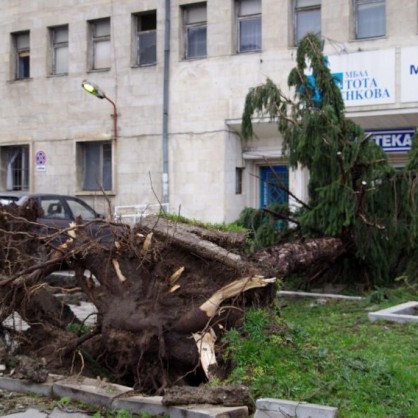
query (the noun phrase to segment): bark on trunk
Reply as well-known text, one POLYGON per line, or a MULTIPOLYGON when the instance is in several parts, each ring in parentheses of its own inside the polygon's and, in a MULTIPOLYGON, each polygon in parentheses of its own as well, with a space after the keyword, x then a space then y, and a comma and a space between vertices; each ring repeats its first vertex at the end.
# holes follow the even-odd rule
POLYGON ((155 216, 151 216, 143 219, 138 226, 140 230, 148 233, 152 232, 157 237, 164 240, 168 240, 170 244, 175 245, 194 253, 199 256, 216 261, 238 270, 244 269, 250 265, 238 254, 232 252, 228 249, 220 246, 217 242, 229 243, 231 245, 237 244, 242 245, 243 234, 233 233, 227 233, 219 231, 207 231, 203 233, 201 228, 194 227, 169 221, 163 218, 159 218, 155 216))
POLYGON ((283 277, 296 272, 301 271, 313 264, 320 264, 325 261, 331 263, 346 252, 345 244, 338 238, 331 238, 319 238, 284 244, 279 246, 275 246, 258 251, 252 256, 252 260, 257 263, 258 267, 267 274, 283 277))

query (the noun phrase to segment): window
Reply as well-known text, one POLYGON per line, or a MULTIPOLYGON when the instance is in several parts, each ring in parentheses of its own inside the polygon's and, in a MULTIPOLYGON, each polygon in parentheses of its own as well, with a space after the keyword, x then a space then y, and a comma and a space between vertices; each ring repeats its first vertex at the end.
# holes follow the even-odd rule
POLYGON ((17 33, 12 35, 13 39, 15 54, 15 79, 25 79, 30 77, 30 35, 29 30, 25 32, 17 33))
POLYGON ((207 16, 206 3, 203 4, 191 5, 184 7, 183 11, 184 27, 185 49, 185 59, 206 57, 207 53, 207 16))
POLYGON ((156 11, 152 12, 136 15, 136 64, 141 66, 155 64, 156 62, 156 11))
POLYGON ((294 32, 295 45, 297 45, 303 37, 309 33, 315 33, 320 35, 321 31, 321 0, 294 0, 294 26, 295 34, 294 32))
POLYGON ((69 57, 68 56, 68 26, 66 25, 64 26, 55 27, 49 29, 50 34, 51 50, 51 74, 55 75, 68 74, 69 57))
POLYGON ((110 18, 101 19, 89 22, 90 28, 90 37, 91 41, 90 56, 90 70, 106 69, 110 68, 111 49, 110 38, 110 18))
POLYGON ((61 197, 57 196, 58 197, 53 197, 41 196, 39 201, 42 208, 44 212, 42 218, 59 220, 60 219, 69 221, 71 220, 71 216, 66 207, 61 197))
POLYGON ((289 188, 289 171, 287 166, 272 166, 270 167, 260 167, 260 207, 265 208, 273 204, 282 204, 287 203, 289 197, 287 191, 289 188))
POLYGON ((236 167, 235 170, 235 194, 242 194, 243 190, 243 184, 242 186, 243 180, 243 172, 244 168, 242 167, 236 167))
POLYGON ((5 168, 2 172, 2 183, 4 184, 7 191, 24 191, 29 189, 29 145, 24 145, 22 146, 9 146, 1 147, 1 166, 5 168))
POLYGON ((384 36, 386 32, 386 21, 385 0, 355 0, 356 32, 356 38, 359 39, 384 36))
POLYGON ((89 207, 83 202, 77 199, 69 197, 66 198, 66 203, 67 203, 72 213, 73 218, 80 217, 85 221, 89 221, 92 220, 97 219, 97 214, 89 207))
POLYGON ((78 144, 78 158, 80 171, 81 189, 87 191, 112 190, 112 146, 110 142, 86 142, 78 144))
POLYGON ((243 52, 256 51, 261 50, 261 0, 240 0, 236 2, 237 22, 237 37, 238 43, 237 48, 237 52, 241 53, 243 52))

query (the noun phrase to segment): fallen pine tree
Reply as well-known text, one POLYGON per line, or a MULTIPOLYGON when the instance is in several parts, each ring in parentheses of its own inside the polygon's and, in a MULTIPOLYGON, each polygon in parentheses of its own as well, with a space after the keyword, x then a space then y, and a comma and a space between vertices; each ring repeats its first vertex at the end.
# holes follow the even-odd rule
POLYGON ((110 377, 114 382, 130 385, 145 394, 162 394, 165 388, 180 386, 196 386, 215 377, 223 378, 229 373, 220 350, 222 336, 228 329, 240 327, 246 309, 256 306, 269 307, 275 297, 277 279, 320 260, 334 258, 345 251, 339 239, 317 239, 264 250, 248 258, 238 253, 245 239, 245 234, 211 231, 153 216, 132 227, 95 220, 106 233, 105 241, 92 237, 86 224, 71 225, 67 230, 45 232, 44 227, 36 223, 38 209, 35 204, 22 207, 0 207, 0 235, 1 249, 0 294, 1 298, 0 323, 16 311, 31 326, 25 331, 3 327, 3 336, 10 335, 18 344, 17 350, 6 347, 3 362, 11 355, 25 355, 43 362, 47 371, 110 377), (98 314, 96 326, 80 336, 68 330, 69 326, 80 323, 69 308, 51 292, 47 279, 49 274, 64 265, 75 272, 77 286, 97 309, 98 314))

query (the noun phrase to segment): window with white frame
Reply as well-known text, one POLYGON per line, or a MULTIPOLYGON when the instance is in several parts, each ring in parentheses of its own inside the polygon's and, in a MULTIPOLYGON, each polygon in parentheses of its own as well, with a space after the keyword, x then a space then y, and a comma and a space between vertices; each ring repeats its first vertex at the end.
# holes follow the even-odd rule
POLYGON ((135 16, 136 26, 136 65, 142 66, 147 65, 151 65, 156 63, 156 34, 157 16, 155 11, 144 13, 135 16))
POLYGON ((187 59, 207 57, 207 10, 206 3, 200 3, 184 6, 183 8, 183 12, 185 51, 185 58, 187 59))
POLYGON ((2 175, 2 187, 8 191, 25 191, 29 189, 29 145, 17 145, 15 146, 4 146, 0 148, 2 175))
POLYGON ((354 0, 355 16, 355 22, 356 38, 359 39, 384 36, 386 33, 386 13, 385 0, 354 0))
POLYGON ((30 32, 28 31, 12 34, 12 39, 14 48, 15 58, 15 79, 25 79, 30 77, 30 32))
POLYGON ((62 25, 64 26, 53 27, 49 29, 51 46, 51 74, 56 75, 68 74, 69 59, 68 36, 69 32, 68 25, 62 25))
POLYGON ((109 69, 111 66, 111 31, 110 18, 106 18, 102 19, 96 20, 89 22, 90 32, 90 70, 109 69))
POLYGON ((110 141, 102 142, 95 141, 93 142, 79 142, 77 148, 77 153, 79 176, 79 180, 81 184, 81 189, 87 191, 112 190, 112 145, 110 141))
POLYGON ((261 50, 262 44, 262 32, 261 9, 261 0, 237 0, 236 3, 237 25, 237 51, 238 53, 261 50))
POLYGON ((309 33, 315 33, 319 35, 321 34, 321 0, 294 0, 294 44, 297 45, 303 37, 309 33))

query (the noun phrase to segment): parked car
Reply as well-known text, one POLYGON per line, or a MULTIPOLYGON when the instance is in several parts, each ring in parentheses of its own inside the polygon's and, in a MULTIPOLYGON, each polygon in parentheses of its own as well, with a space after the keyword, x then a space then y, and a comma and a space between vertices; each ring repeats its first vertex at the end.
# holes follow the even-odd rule
POLYGON ((4 193, 1 193, 0 196, 0 204, 2 205, 6 205, 17 202, 21 196, 20 195, 4 193))
POLYGON ((96 219, 103 218, 103 216, 99 214, 85 202, 82 199, 72 196, 56 194, 28 194, 20 197, 15 203, 20 206, 24 205, 29 199, 36 200, 43 211, 43 215, 38 220, 39 223, 56 228, 62 229, 68 227, 70 223, 75 221, 77 217, 81 217, 84 223, 96 219))
MULTIPOLYGON (((30 199, 35 200, 42 209, 43 213, 37 220, 37 222, 48 227, 50 233, 59 230, 68 228, 71 222, 75 222, 76 218, 80 218, 84 224, 90 221, 104 218, 104 216, 98 213, 89 205, 81 199, 73 196, 54 194, 45 194, 39 193, 37 194, 27 194, 23 195, 19 194, 0 194, 0 199, 4 196, 4 200, 7 204, 14 203, 20 206, 25 205, 30 199)), ((102 224, 93 223, 87 227, 94 237, 100 240, 104 240, 107 242, 114 241, 113 230, 102 224)))

